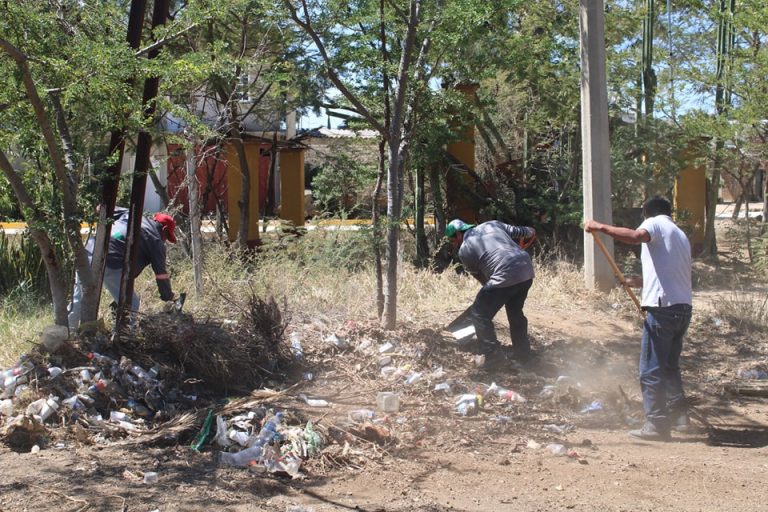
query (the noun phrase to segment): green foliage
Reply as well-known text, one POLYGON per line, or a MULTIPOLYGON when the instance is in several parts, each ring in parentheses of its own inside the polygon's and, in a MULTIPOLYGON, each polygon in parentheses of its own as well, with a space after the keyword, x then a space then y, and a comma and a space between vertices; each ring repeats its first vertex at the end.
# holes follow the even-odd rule
POLYGON ((371 192, 377 176, 377 168, 363 164, 346 154, 340 153, 329 156, 325 163, 312 180, 313 198, 321 210, 328 212, 336 212, 343 211, 355 215, 363 213, 370 215, 371 199, 371 192))
POLYGON ((49 295, 48 282, 46 272, 39 249, 29 236, 25 235, 10 236, 0 229, 0 295, 8 300, 20 294, 25 295, 32 294, 44 297, 49 295))

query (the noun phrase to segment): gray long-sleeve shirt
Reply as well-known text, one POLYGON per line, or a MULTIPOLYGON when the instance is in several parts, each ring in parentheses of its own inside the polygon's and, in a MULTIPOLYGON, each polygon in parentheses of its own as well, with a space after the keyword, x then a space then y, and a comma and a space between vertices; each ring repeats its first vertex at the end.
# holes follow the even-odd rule
POLYGON ((532 279, 534 275, 533 265, 529 254, 516 243, 516 239, 532 237, 534 233, 533 228, 513 226, 497 221, 488 221, 466 231, 458 255, 466 270, 482 281, 486 287, 497 288, 508 287, 532 279))

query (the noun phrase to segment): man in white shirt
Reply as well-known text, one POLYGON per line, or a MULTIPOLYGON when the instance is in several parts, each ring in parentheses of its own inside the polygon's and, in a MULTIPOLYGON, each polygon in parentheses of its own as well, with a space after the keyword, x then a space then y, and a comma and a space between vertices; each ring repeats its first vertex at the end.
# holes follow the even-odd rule
POLYGON ((671 217, 672 211, 670 202, 665 198, 657 196, 644 203, 643 214, 645 219, 637 229, 618 227, 589 220, 585 223, 585 231, 605 233, 619 241, 631 244, 642 244, 641 258, 642 266, 642 298, 641 305, 646 314, 642 338, 639 371, 646 423, 642 428, 629 433, 634 437, 646 440, 669 440, 670 430, 687 431, 689 423, 679 364, 684 336, 690 323, 692 312, 691 251, 689 242, 685 234, 674 222, 671 217))

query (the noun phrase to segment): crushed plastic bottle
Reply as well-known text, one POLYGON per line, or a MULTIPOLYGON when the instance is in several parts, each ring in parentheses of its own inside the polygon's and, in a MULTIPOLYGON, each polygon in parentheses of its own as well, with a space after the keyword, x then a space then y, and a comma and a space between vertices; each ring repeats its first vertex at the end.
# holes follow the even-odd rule
POLYGON ((303 360, 303 350, 301 342, 301 335, 295 331, 290 334, 291 349, 296 360, 303 360))
POLYGON ((265 421, 259 434, 250 448, 233 453, 221 452, 219 457, 220 463, 237 467, 246 467, 253 461, 260 462, 265 445, 281 439, 278 429, 282 421, 282 413, 279 412, 265 421))
POLYGON ((321 407, 319 408, 329 407, 330 405, 328 401, 321 399, 316 399, 308 398, 305 394, 300 394, 298 397, 311 407, 321 407))
POLYGON ((391 342, 386 342, 378 347, 378 352, 381 354, 386 354, 394 352, 395 347, 394 346, 391 342))
POLYGON ((328 343, 341 350, 345 350, 349 347, 349 343, 342 338, 339 338, 335 333, 328 336, 324 339, 324 342, 328 343))
POLYGON ((482 407, 483 401, 482 395, 471 393, 463 394, 458 397, 455 402, 455 409, 457 413, 463 416, 467 416, 475 414, 478 410, 478 409, 482 407))
POLYGON ((555 443, 546 445, 547 450, 555 456, 564 456, 568 455, 568 449, 564 445, 560 444, 553 444, 555 443))
POLYGON ((415 384, 422 380, 423 376, 423 374, 419 372, 411 372, 408 376, 405 381, 406 384, 411 385, 415 384))
POLYGON ((448 392, 450 391, 451 387, 450 383, 449 382, 445 382, 441 383, 435 384, 434 391, 439 392, 443 391, 448 392))
POLYGON ((583 414, 588 414, 594 412, 603 411, 603 405, 601 401, 595 400, 583 408, 580 412, 583 414))
POLYGON ((516 392, 512 390, 499 386, 494 382, 488 387, 485 393, 485 396, 491 395, 495 395, 501 398, 505 401, 509 402, 526 403, 527 399, 523 396, 516 392))
POLYGON ((133 399, 129 399, 126 404, 129 409, 135 414, 140 417, 146 419, 150 419, 155 415, 150 409, 133 399))
POLYGON ((314 426, 312 421, 308 421, 303 432, 306 449, 306 453, 308 456, 312 456, 320 451, 322 440, 318 433, 314 430, 314 426))
POLYGON ((351 421, 358 422, 363 422, 372 420, 375 416, 375 411, 368 409, 356 409, 358 410, 353 410, 348 413, 348 417, 351 421))

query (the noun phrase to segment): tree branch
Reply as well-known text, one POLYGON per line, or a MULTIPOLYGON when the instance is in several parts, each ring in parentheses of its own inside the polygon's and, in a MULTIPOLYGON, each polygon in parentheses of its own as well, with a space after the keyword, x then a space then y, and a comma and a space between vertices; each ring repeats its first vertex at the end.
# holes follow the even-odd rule
POLYGON ((135 55, 138 57, 141 57, 155 50, 159 49, 170 42, 183 35, 195 28, 200 24, 198 23, 193 23, 187 27, 173 34, 167 35, 161 39, 144 48, 137 51, 135 55))
POLYGON ((390 138, 385 128, 350 90, 345 85, 331 65, 329 56, 322 40, 311 24, 308 8, 305 0, 300 0, 305 21, 300 18, 295 7, 290 0, 283 0, 290 13, 290 15, 294 22, 306 32, 312 39, 319 51, 329 77, 338 90, 354 105, 359 113, 378 131, 385 137, 390 138))
POLYGON ((56 117, 56 121, 64 153, 65 163, 67 169, 71 187, 75 187, 77 183, 75 175, 77 164, 74 150, 74 146, 66 120, 65 114, 60 101, 59 91, 53 92, 52 90, 48 95, 51 101, 56 117))

